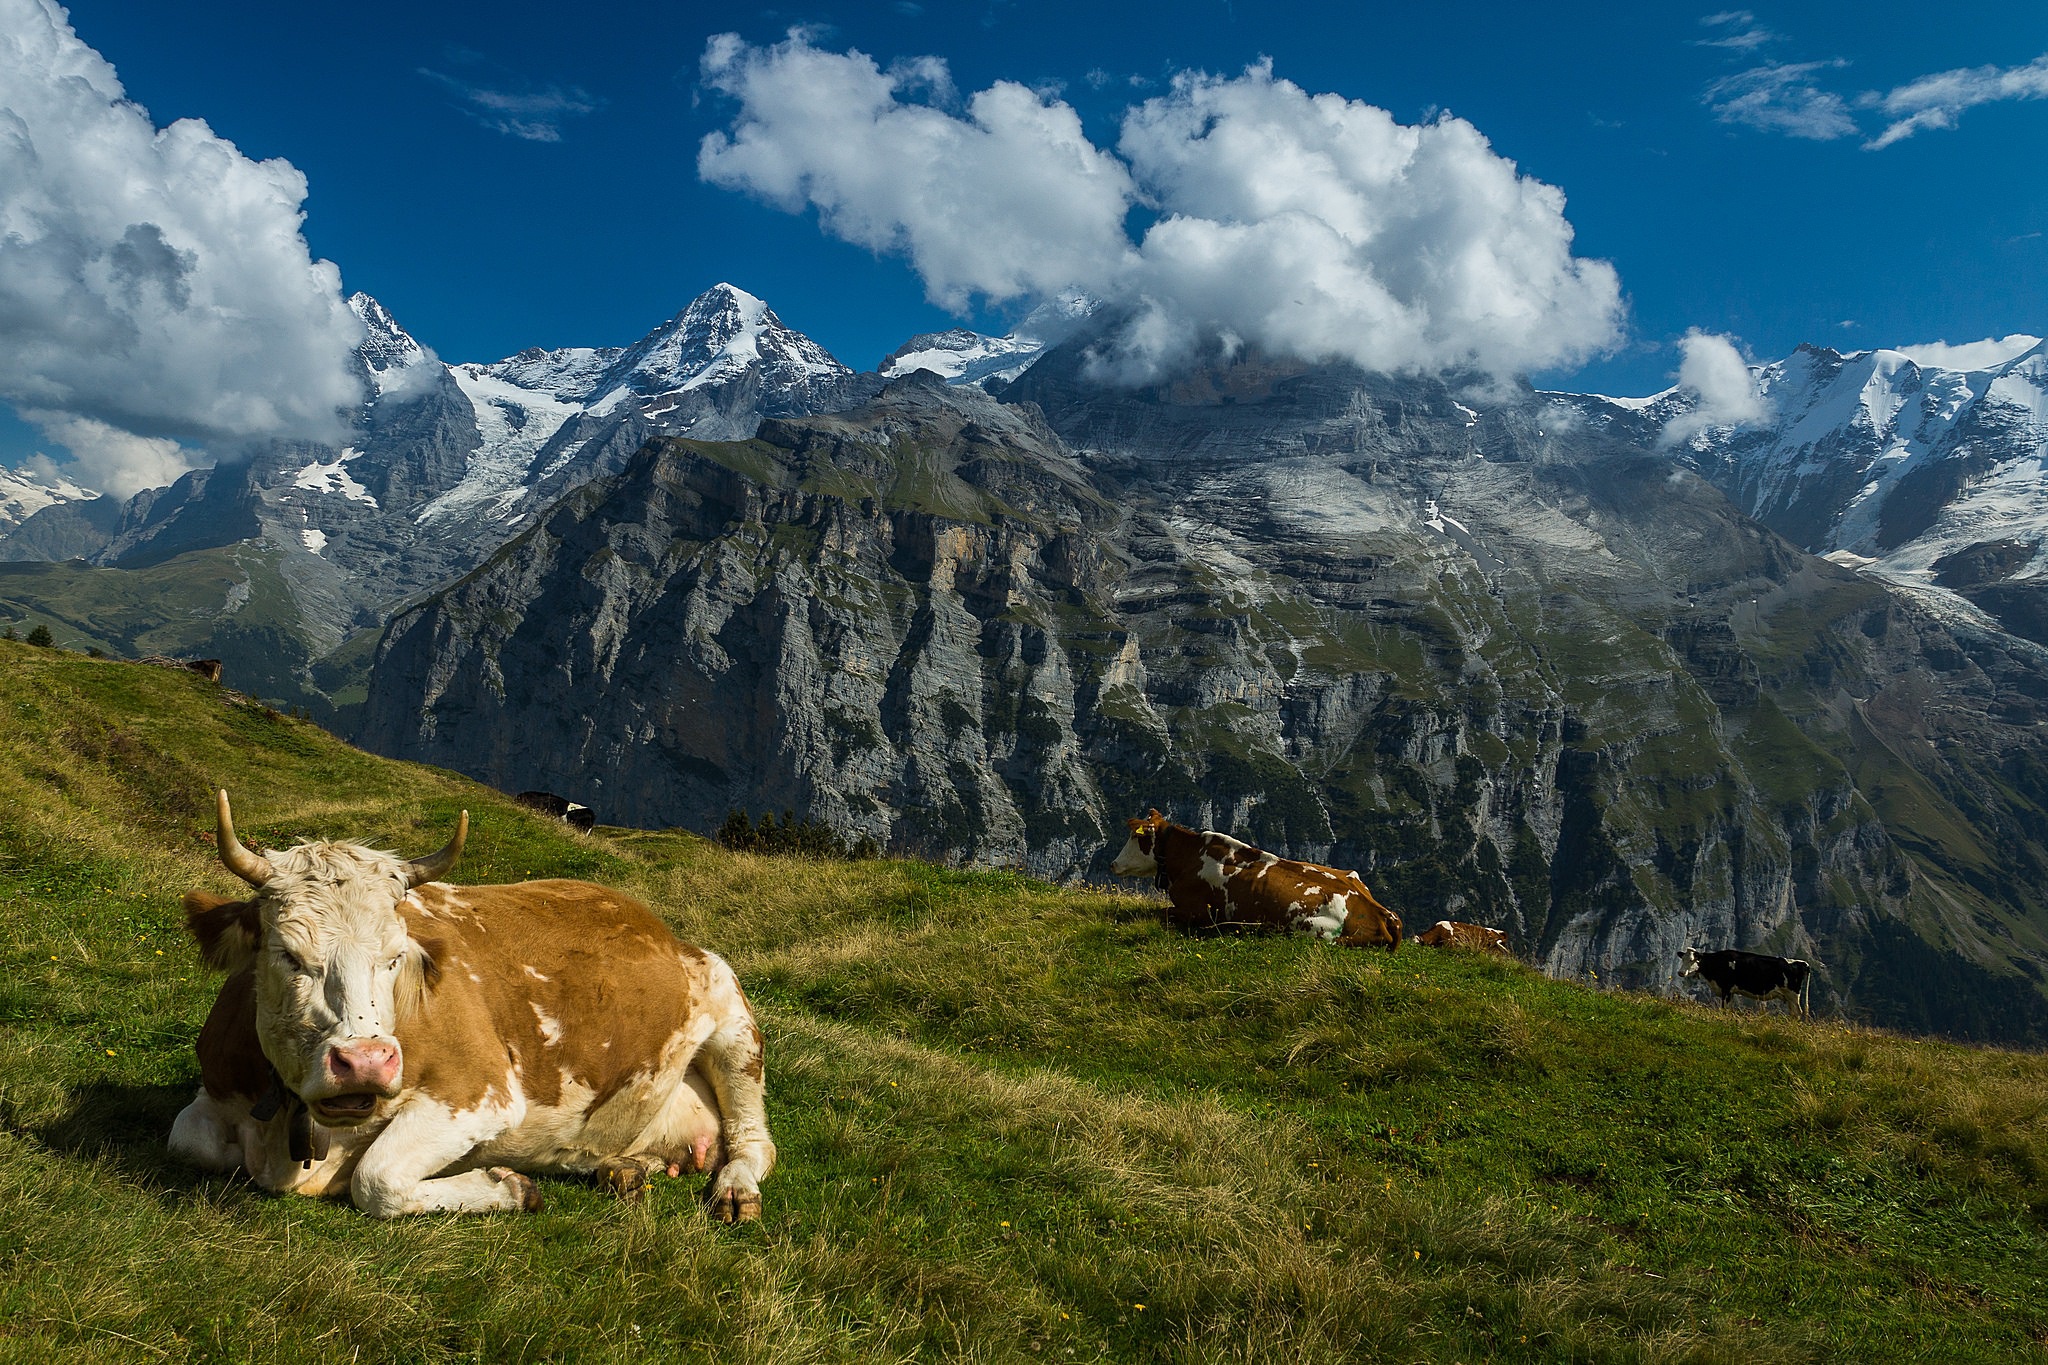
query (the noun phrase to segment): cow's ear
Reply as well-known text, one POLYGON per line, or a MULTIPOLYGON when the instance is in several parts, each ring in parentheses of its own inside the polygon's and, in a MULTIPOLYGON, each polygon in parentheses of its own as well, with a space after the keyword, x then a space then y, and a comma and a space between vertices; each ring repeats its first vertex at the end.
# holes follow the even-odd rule
POLYGON ((197 942, 203 959, 211 966, 229 972, 238 971, 252 960, 261 936, 261 924, 255 900, 233 901, 198 891, 186 893, 183 902, 187 926, 197 942))
POLYGON ((412 1016, 423 1006, 427 997, 438 985, 442 975, 442 963, 447 951, 445 942, 438 938, 413 936, 401 967, 401 974, 396 993, 397 1007, 401 1018, 412 1016))

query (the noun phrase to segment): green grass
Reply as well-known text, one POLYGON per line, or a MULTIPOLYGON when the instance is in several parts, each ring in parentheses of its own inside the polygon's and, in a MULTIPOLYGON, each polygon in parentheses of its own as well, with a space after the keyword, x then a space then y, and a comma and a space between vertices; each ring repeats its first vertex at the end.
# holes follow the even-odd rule
POLYGON ((1164 929, 1150 900, 907 862, 816 864, 737 856, 681 832, 568 833, 451 774, 375 759, 183 674, 0 643, 0 1344, 0 1360, 677 1360, 1662 1361, 2017 1360, 2048 1358, 2048 1059, 1597 990, 1505 963, 1406 949, 1391 957, 1299 941, 1191 939, 1164 929), (439 843, 459 807, 475 817, 459 880, 581 875, 630 889, 738 967, 769 1032, 770 1117, 781 1152, 760 1225, 713 1227, 695 1205, 696 1180, 663 1183, 645 1206, 619 1206, 585 1181, 546 1178, 540 1215, 373 1223, 345 1206, 272 1196, 169 1162, 161 1143, 197 1078, 190 1045, 216 985, 177 926, 181 891, 236 886, 211 858, 208 789, 227 784, 250 842, 343 835, 415 853, 439 843))

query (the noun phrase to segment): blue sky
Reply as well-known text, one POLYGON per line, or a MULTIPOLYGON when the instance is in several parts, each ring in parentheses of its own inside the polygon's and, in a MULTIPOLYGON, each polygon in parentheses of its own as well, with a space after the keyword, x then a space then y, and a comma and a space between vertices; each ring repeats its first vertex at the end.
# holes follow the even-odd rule
MULTIPOLYGON (((1383 108, 1402 124, 1424 124, 1446 111, 1476 128, 1519 172, 1561 190, 1575 258, 1611 264, 1624 302, 1611 353, 1537 369, 1544 384, 1635 395, 1663 387, 1680 362, 1676 342, 1689 328, 1728 334, 1752 357, 1774 359, 1806 340, 1848 349, 2048 331, 2048 65, 2048 6, 1965 5, 1931 19, 1925 5, 1711 7, 1471 4, 1453 9, 1359 3, 1121 5, 989 0, 810 5, 762 10, 700 5, 358 4, 341 7, 77 0, 69 20, 158 126, 198 117, 250 159, 284 158, 306 178, 304 241, 448 360, 492 360, 526 346, 627 344, 721 278, 756 293, 849 364, 869 368, 910 334, 961 322, 996 331, 1028 298, 995 305, 971 290, 964 320, 929 302, 925 277, 900 255, 834 238, 810 208, 797 213, 699 176, 700 141, 735 129, 741 101, 705 83, 707 41, 728 32, 761 55, 798 25, 819 54, 869 53, 879 65, 943 58, 954 93, 907 92, 959 114, 976 91, 1010 80, 1070 106, 1096 149, 1115 149, 1125 113, 1191 71, 1233 79, 1268 58, 1273 80, 1383 108)), ((90 415, 159 438, 257 427, 116 406, 90 415)), ((0 419, 0 459, 51 446, 50 408, 35 407, 41 427, 0 419)))

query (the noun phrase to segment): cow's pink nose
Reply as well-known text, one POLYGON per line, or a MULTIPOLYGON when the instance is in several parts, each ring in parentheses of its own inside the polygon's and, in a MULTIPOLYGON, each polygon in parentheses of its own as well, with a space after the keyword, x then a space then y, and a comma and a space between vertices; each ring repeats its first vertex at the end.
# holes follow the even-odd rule
POLYGON ((331 1073, 338 1083, 388 1089, 394 1085, 400 1068, 400 1052, 393 1043, 369 1041, 332 1046, 327 1057, 331 1073))

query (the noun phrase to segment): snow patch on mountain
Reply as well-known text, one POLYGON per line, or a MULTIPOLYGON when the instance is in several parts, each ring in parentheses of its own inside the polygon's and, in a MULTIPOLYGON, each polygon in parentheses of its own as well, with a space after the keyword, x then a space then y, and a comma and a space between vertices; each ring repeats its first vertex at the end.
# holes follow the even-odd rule
POLYGON ((84 501, 96 498, 99 494, 60 475, 45 478, 29 471, 0 467, 0 535, 10 531, 44 508, 63 502, 84 501))
POLYGON ((498 523, 515 514, 527 496, 529 472, 539 451, 584 405, 562 395, 573 391, 572 376, 587 375, 597 352, 586 351, 572 356, 564 352, 527 352, 492 365, 464 364, 449 367, 449 374, 473 407, 481 443, 471 455, 462 481, 421 508, 416 518, 422 526, 453 517, 477 514, 498 523))
POLYGON ((352 501, 359 501, 375 509, 378 505, 376 498, 345 469, 348 462, 359 457, 360 452, 348 446, 331 462, 314 461, 300 469, 293 478, 292 486, 304 490, 329 494, 338 494, 352 501))

